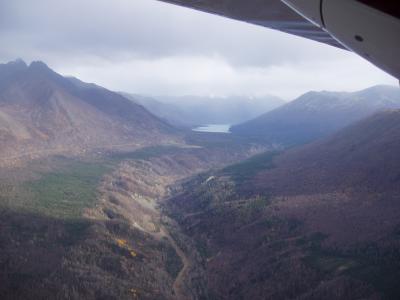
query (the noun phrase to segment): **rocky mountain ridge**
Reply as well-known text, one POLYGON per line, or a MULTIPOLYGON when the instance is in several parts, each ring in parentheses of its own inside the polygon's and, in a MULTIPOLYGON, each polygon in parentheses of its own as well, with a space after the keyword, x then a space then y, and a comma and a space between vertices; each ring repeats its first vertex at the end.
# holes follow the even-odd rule
POLYGON ((6 64, 0 65, 0 138, 1 144, 0 155, 3 162, 12 161, 24 156, 35 157, 45 154, 50 154, 64 153, 77 154, 102 148, 106 149, 125 145, 134 148, 163 143, 175 143, 180 140, 178 130, 151 114, 143 107, 134 103, 118 94, 98 86, 80 83, 59 75, 42 62, 33 62, 28 66, 23 61, 19 60, 6 64))
POLYGON ((310 142, 328 135, 354 122, 383 110, 400 108, 400 88, 389 86, 376 86, 360 91, 351 93, 345 92, 309 92, 286 104, 253 120, 232 127, 231 130, 234 134, 252 136, 288 145, 295 145, 310 142))

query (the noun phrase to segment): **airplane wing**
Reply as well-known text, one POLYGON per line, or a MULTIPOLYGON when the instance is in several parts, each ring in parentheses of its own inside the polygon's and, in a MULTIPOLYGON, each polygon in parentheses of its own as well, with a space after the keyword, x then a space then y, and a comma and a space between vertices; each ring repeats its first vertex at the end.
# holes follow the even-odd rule
POLYGON ((338 42, 329 34, 298 14, 279 0, 189 0, 161 0, 161 1, 179 5, 222 16, 258 25, 306 38, 340 48, 345 49, 345 47, 338 42))
POLYGON ((400 7, 399 0, 271 0, 158 0, 178 5, 259 25, 327 44, 338 48, 351 50, 400 80, 400 7))

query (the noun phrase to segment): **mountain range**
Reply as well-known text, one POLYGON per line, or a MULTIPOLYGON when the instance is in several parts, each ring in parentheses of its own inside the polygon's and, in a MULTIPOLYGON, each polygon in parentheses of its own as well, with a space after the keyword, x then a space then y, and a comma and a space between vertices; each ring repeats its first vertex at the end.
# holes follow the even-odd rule
POLYGON ((147 108, 150 112, 174 125, 186 127, 191 127, 208 124, 234 124, 247 121, 284 104, 283 100, 275 96, 253 97, 238 96, 222 97, 192 96, 188 96, 174 97, 170 96, 160 97, 151 97, 140 95, 132 95, 124 93, 122 94, 137 103, 142 105, 147 108))
POLYGON ((208 98, 196 107, 193 97, 177 102, 116 93, 96 85, 58 74, 42 62, 27 63, 17 60, 0 66, 0 299, 296 299, 303 300, 370 299, 400 299, 400 163, 400 96, 398 87, 378 86, 354 93, 310 92, 255 119, 232 128, 234 134, 200 133, 177 129, 174 125, 186 127, 215 121, 228 123, 245 115, 236 115, 247 100, 208 98), (30 161, 11 169, 22 157, 30 161), (274 143, 281 144, 294 147, 275 147, 274 143), (227 119, 221 119, 225 110, 227 119))
POLYGON ((179 140, 176 129, 150 113, 142 106, 134 103, 119 94, 95 85, 84 83, 74 78, 66 78, 53 71, 42 62, 32 62, 29 66, 21 60, 0 65, 0 141, 1 145, 0 154, 3 162, 24 156, 39 156, 43 154, 69 153, 73 154, 82 153, 97 148, 109 148, 121 146, 128 146, 136 148, 157 143, 167 143, 179 140))
POLYGON ((288 103, 254 119, 244 123, 232 126, 231 131, 236 134, 256 137, 288 145, 294 145, 309 142, 328 135, 352 123, 379 111, 390 109, 400 108, 400 88, 389 86, 376 86, 357 92, 309 92, 288 103))

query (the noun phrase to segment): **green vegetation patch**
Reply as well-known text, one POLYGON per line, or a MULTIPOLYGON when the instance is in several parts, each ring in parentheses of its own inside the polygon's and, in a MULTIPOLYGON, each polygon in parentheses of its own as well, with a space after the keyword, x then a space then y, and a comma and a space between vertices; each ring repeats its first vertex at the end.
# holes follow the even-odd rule
POLYGON ((306 263, 324 273, 329 274, 339 274, 344 273, 358 266, 358 262, 350 256, 344 254, 337 251, 323 249, 321 244, 328 236, 322 233, 318 232, 307 237, 303 237, 295 243, 302 247, 310 253, 305 259, 306 263))
POLYGON ((210 149, 242 149, 250 146, 255 144, 262 145, 269 145, 269 143, 257 138, 223 133, 197 132, 192 131, 184 138, 188 144, 196 145, 210 149))
POLYGON ((248 198, 241 201, 243 204, 233 208, 235 212, 236 221, 241 224, 241 223, 245 224, 254 220, 262 215, 265 209, 270 203, 270 199, 266 196, 261 196, 259 195, 252 198, 248 198))
POLYGON ((120 161, 128 159, 143 160, 149 160, 149 159, 163 155, 169 154, 173 154, 182 149, 181 147, 175 146, 169 146, 165 145, 167 146, 158 146, 148 147, 136 150, 137 151, 128 152, 124 152, 114 153, 109 157, 113 160, 116 161, 120 161))
POLYGON ((358 266, 358 263, 354 260, 348 257, 332 256, 314 255, 310 257, 309 262, 315 267, 325 273, 330 273, 340 274, 350 270, 358 266))
POLYGON ((273 168, 273 159, 279 152, 266 152, 254 156, 244 161, 227 167, 222 170, 225 174, 230 175, 236 182, 240 183, 255 176, 258 172, 269 169, 273 168))
POLYGON ((55 217, 64 218, 73 218, 81 216, 83 209, 92 206, 96 199, 96 190, 101 178, 110 168, 105 165, 100 163, 74 162, 60 170, 44 174, 40 178, 36 180, 29 181, 23 184, 24 189, 29 195, 29 202, 25 203, 27 209, 55 217))

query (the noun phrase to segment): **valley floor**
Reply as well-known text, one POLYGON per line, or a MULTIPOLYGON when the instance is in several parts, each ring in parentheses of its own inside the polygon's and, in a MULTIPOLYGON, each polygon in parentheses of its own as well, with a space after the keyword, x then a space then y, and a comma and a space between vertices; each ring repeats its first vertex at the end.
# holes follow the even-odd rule
POLYGON ((156 146, 129 152, 105 152, 101 155, 77 158, 68 158, 60 155, 32 161, 19 167, 0 170, 1 181, 0 212, 0 279, 2 283, 0 290, 1 299, 200 299, 208 299, 204 262, 192 240, 183 233, 177 223, 163 212, 163 203, 176 192, 182 180, 196 174, 221 167, 265 150, 265 146, 249 145, 242 147, 232 147, 228 150, 212 142, 204 148, 203 144, 191 146, 156 146))
POLYGON ((196 134, 188 138, 190 146, 154 146, 130 152, 108 152, 89 157, 73 158, 57 156, 31 162, 18 168, 0 170, 0 299, 7 299, 281 299, 324 300, 349 299, 398 299, 400 292, 397 281, 400 276, 400 250, 398 188, 395 180, 382 192, 371 188, 372 179, 349 186, 329 183, 335 173, 319 174, 321 168, 314 163, 315 154, 309 155, 306 148, 280 153, 274 148, 252 143, 237 142, 226 136, 196 134), (291 155, 295 155, 295 163, 309 161, 306 168, 290 161, 291 155))

